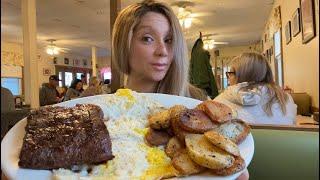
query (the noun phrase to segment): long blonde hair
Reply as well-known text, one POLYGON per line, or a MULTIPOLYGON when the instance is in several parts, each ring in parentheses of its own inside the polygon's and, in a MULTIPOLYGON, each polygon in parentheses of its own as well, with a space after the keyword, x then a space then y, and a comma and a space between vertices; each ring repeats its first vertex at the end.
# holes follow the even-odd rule
POLYGON ((264 107, 264 110, 268 116, 272 116, 272 110, 271 108, 274 103, 279 103, 283 114, 286 114, 286 104, 288 100, 288 97, 275 82, 273 78, 273 74, 270 65, 267 60, 264 56, 258 53, 252 52, 246 52, 248 53, 243 53, 232 60, 231 65, 234 68, 237 81, 237 83, 245 82, 249 82, 250 85, 245 88, 250 89, 261 85, 265 85, 268 89, 267 92, 270 98, 264 107))
POLYGON ((100 82, 99 78, 98 78, 94 76, 90 78, 89 81, 89 86, 94 86, 95 87, 99 85, 100 83, 100 82))
POLYGON ((170 24, 171 30, 173 37, 172 41, 173 51, 173 60, 169 69, 165 77, 159 82, 157 90, 158 93, 162 93, 185 96, 191 96, 190 91, 190 86, 188 82, 189 61, 188 60, 187 47, 183 32, 180 26, 179 21, 170 7, 163 3, 151 0, 147 0, 140 3, 133 4, 127 7, 120 12, 115 22, 112 34, 112 61, 116 66, 118 71, 122 72, 126 74, 130 74, 129 60, 130 52, 130 46, 134 30, 139 24, 142 18, 146 13, 150 12, 154 12, 159 13, 165 16, 168 20, 170 24))

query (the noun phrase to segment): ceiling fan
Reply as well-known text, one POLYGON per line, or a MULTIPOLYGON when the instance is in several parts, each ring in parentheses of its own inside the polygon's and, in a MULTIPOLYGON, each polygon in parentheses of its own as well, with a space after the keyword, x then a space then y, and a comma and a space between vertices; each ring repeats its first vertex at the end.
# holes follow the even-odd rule
POLYGON ((209 16, 216 12, 212 11, 214 12, 193 12, 192 9, 196 4, 194 2, 182 0, 183 1, 178 1, 171 3, 171 5, 176 13, 181 25, 184 29, 186 29, 190 28, 192 24, 203 24, 202 20, 198 18, 201 18, 199 17, 209 16))
POLYGON ((68 48, 57 47, 56 44, 53 43, 57 40, 53 39, 48 39, 47 41, 49 42, 49 46, 48 44, 46 50, 47 54, 52 55, 56 55, 60 53, 60 52, 64 52, 65 53, 71 50, 68 48))
POLYGON ((214 45, 220 44, 218 45, 223 44, 229 44, 228 42, 216 41, 211 37, 216 34, 211 34, 213 33, 209 34, 202 35, 202 39, 204 44, 204 49, 209 50, 207 49, 212 49, 216 46, 214 45))

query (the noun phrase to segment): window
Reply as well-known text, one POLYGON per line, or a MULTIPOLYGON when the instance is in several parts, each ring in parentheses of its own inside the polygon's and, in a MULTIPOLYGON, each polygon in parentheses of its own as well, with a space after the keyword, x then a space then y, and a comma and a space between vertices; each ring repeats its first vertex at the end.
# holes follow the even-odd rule
POLYGON ((103 77, 104 81, 106 79, 111 79, 111 72, 110 71, 108 72, 103 73, 103 77))
POLYGON ((62 80, 60 81, 59 82, 59 87, 62 87, 63 86, 62 77, 62 72, 59 72, 59 80, 62 80))
POLYGON ((73 73, 71 72, 65 72, 65 86, 69 87, 70 86, 73 79, 73 73))
POLYGON ((1 86, 6 88, 10 90, 13 95, 18 96, 22 94, 21 81, 21 79, 19 78, 1 78, 1 86))
POLYGON ((282 58, 281 43, 281 29, 276 32, 275 31, 274 38, 274 68, 272 68, 274 72, 275 78, 276 83, 281 87, 282 87, 284 82, 283 79, 283 62, 282 58))
POLYGON ((229 72, 230 71, 230 67, 228 66, 224 67, 223 68, 223 75, 222 73, 223 81, 222 79, 223 83, 223 89, 227 88, 229 84, 228 79, 225 72, 229 72))
POLYGON ((85 74, 87 75, 86 78, 88 83, 90 78, 90 73, 85 74))
POLYGON ((81 75, 84 73, 76 73, 76 77, 77 79, 81 79, 81 75))

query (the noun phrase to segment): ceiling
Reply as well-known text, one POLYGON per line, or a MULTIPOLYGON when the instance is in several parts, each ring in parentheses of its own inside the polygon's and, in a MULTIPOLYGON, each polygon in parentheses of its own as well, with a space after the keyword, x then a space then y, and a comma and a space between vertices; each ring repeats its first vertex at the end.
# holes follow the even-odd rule
MULTIPOLYGON (((98 56, 106 56, 110 54, 111 41, 110 32, 110 6, 109 8, 110 0, 36 0, 37 14, 37 31, 38 47, 43 48, 48 44, 47 39, 57 39, 55 43, 58 47, 69 48, 71 53, 89 57, 91 56, 91 47, 94 46, 98 47, 98 56)), ((248 45, 256 42, 259 40, 270 12, 273 5, 273 0, 189 0, 195 4, 190 8, 195 15, 193 23, 191 28, 185 31, 185 36, 190 49, 194 42, 198 37, 201 30, 203 34, 214 33, 213 39, 216 41, 224 41, 229 42, 229 46, 248 45)), ((22 43, 21 0, 1 0, 1 37, 3 41, 22 43)), ((121 8, 125 7, 130 4, 141 1, 135 0, 122 0, 121 8)), ((179 0, 161 0, 170 4, 179 0)), ((177 6, 173 6, 174 11, 177 12, 177 6)))

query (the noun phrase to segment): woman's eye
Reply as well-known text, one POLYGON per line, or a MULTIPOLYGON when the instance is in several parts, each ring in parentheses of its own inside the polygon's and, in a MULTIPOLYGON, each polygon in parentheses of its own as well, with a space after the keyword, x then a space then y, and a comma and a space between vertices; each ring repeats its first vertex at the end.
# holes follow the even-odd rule
POLYGON ((152 42, 154 40, 150 37, 143 37, 142 40, 146 42, 152 42))
POLYGON ((172 42, 172 38, 169 38, 165 40, 166 43, 171 44, 172 42))

